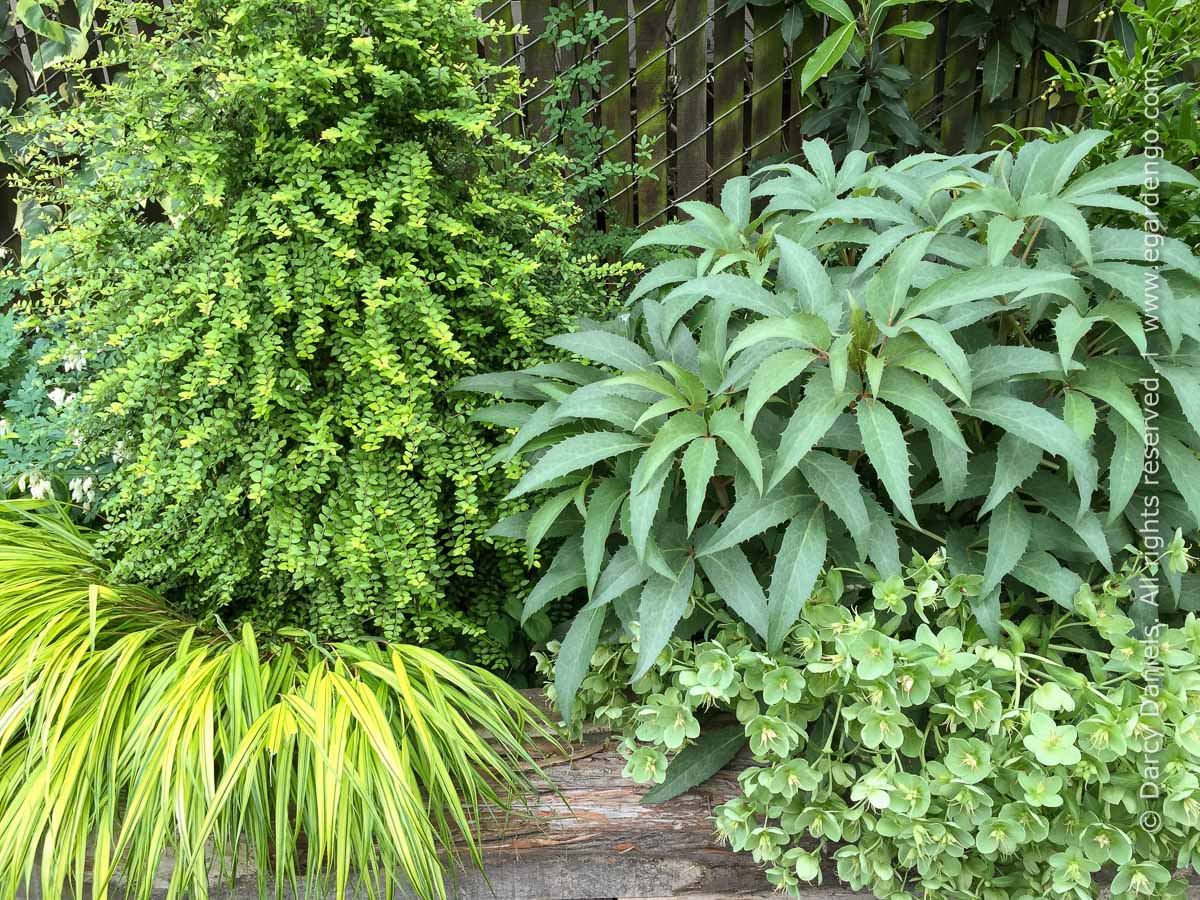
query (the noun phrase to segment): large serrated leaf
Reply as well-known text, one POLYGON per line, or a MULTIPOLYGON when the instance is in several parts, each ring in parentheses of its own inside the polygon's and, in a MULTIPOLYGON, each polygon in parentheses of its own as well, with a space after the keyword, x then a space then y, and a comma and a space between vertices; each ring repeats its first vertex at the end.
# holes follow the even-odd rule
POLYGON ((586 608, 577 613, 563 641, 555 663, 555 684, 557 704, 565 722, 572 721, 576 694, 591 665, 591 658, 597 645, 607 612, 606 605, 595 608, 586 608))
POLYGON ((1047 552, 1040 550, 1030 550, 1012 570, 1013 577, 1050 598, 1067 610, 1074 610, 1074 596, 1083 582, 1078 575, 1063 567, 1047 552))
POLYGON ((796 408, 780 440, 770 486, 778 484, 804 457, 830 429, 853 395, 845 391, 835 391, 828 373, 817 372, 806 384, 804 396, 796 408))
POLYGON ((715 438, 702 438, 693 441, 684 452, 681 463, 686 489, 686 503, 687 513, 686 532, 690 535, 695 527, 706 497, 707 489, 715 470, 719 455, 715 438))
POLYGON ((629 500, 629 539, 639 560, 645 560, 647 549, 655 519, 658 513, 663 491, 672 467, 664 463, 656 469, 650 469, 648 457, 642 457, 634 471, 633 482, 645 484, 643 490, 631 492, 629 500), (649 476, 643 475, 647 470, 651 471, 649 476))
POLYGON ((1106 421, 1114 437, 1114 446, 1108 469, 1110 510, 1107 519, 1111 523, 1119 519, 1132 498, 1141 481, 1145 462, 1145 442, 1132 426, 1114 412, 1110 412, 1106 421))
POLYGON ((747 743, 744 730, 739 724, 720 728, 704 728, 696 741, 681 751, 669 764, 665 781, 646 793, 640 801, 644 804, 657 804, 672 799, 705 782, 732 761, 747 743))
POLYGON ((544 486, 555 479, 625 452, 644 447, 646 442, 623 432, 594 432, 568 437, 548 450, 507 495, 507 499, 518 497, 544 486))
POLYGON ((878 400, 864 399, 858 403, 856 418, 867 456, 893 502, 905 518, 914 525, 918 525, 912 503, 907 446, 900 426, 889 409, 878 400))
POLYGON ((863 498, 867 495, 853 468, 841 458, 818 450, 813 450, 799 464, 800 473, 821 501, 844 522, 857 543, 863 544, 870 530, 870 518, 863 498))
POLYGON ((728 446, 750 475, 760 494, 763 489, 763 466, 757 443, 736 410, 727 407, 715 413, 709 420, 709 433, 715 437, 719 438, 728 446))
POLYGON ((558 335, 547 339, 547 343, 576 354, 586 359, 623 371, 636 371, 650 369, 654 362, 646 350, 629 340, 613 333, 599 330, 591 330, 558 335))
POLYGON ((1159 447, 1162 460, 1174 483, 1176 489, 1183 497, 1192 516, 1200 521, 1200 461, 1192 450, 1172 435, 1165 431, 1161 433, 1159 447))
POLYGON ((640 628, 638 635, 639 649, 637 661, 631 682, 637 681, 647 672, 671 637, 686 608, 690 596, 695 574, 695 561, 689 557, 675 582, 655 573, 647 582, 642 592, 638 610, 638 617, 640 628))
POLYGON ((699 565, 717 593, 727 605, 765 640, 767 636, 767 609, 765 595, 743 551, 737 546, 698 559, 699 565))
POLYGON ((522 623, 549 603, 566 595, 572 591, 584 586, 585 580, 580 540, 572 537, 563 543, 545 573, 529 593, 522 610, 522 623))
POLYGON ((697 548, 697 555, 702 556, 710 555, 740 544, 792 518, 802 506, 802 498, 794 495, 770 496, 756 496, 752 494, 737 499, 717 530, 697 548))
POLYGON ((1045 292, 1076 280, 1072 273, 1010 267, 983 267, 953 273, 940 279, 918 293, 903 314, 904 322, 950 306, 956 306, 977 300, 997 297, 1011 293, 1033 290, 1045 292))
POLYGON ((606 551, 607 540, 612 530, 612 525, 618 511, 628 492, 628 482, 614 478, 602 480, 592 493, 586 507, 582 537, 582 551, 587 590, 590 596, 594 591, 606 551))
POLYGON ((815 358, 814 353, 804 349, 793 348, 780 351, 767 358, 755 371, 749 382, 743 414, 747 429, 752 429, 754 421, 763 405, 777 392, 800 376, 815 358))
POLYGON ((650 481, 668 461, 680 447, 696 438, 704 436, 707 428, 704 418, 695 412, 685 411, 673 416, 659 429, 639 463, 632 482, 632 489, 635 494, 644 490, 650 481))
POLYGON ((953 413, 941 398, 922 380, 904 370, 892 369, 885 372, 878 397, 920 418, 941 433, 949 442, 963 450, 968 449, 953 413))
POLYGON ((1011 571, 1027 551, 1031 535, 1031 530, 1028 514, 1020 500, 1014 495, 1009 495, 995 510, 989 519, 987 556, 983 575, 982 594, 990 594, 1011 571))
POLYGON ((811 593, 825 561, 827 541, 823 509, 818 503, 808 502, 794 517, 785 531, 775 562, 768 594, 768 651, 777 653, 782 646, 784 639, 797 620, 811 593))
POLYGON ((1074 467, 1075 476, 1080 486, 1082 503, 1086 504, 1096 486, 1098 474, 1096 461, 1071 428, 1062 420, 1038 405, 1003 394, 992 394, 975 397, 970 411, 977 417, 1000 427, 1024 440, 1066 460, 1074 467))

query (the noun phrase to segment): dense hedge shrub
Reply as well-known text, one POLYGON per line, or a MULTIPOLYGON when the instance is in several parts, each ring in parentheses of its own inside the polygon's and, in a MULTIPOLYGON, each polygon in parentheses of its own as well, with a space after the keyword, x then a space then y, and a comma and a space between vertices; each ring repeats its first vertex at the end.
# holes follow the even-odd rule
POLYGON ((37 243, 42 308, 94 370, 78 423, 83 462, 122 461, 102 506, 117 575, 174 590, 192 612, 249 613, 257 624, 301 623, 325 635, 345 636, 364 630, 444 647, 466 637, 484 658, 511 650, 500 604, 524 582, 521 560, 496 556, 482 537, 498 501, 497 477, 483 471, 494 444, 444 387, 467 371, 534 362, 548 333, 599 302, 602 271, 574 255, 569 240, 574 218, 553 158, 516 165, 531 150, 493 127, 517 90, 517 74, 481 61, 477 44, 493 33, 466 0, 308 0, 304 2, 186 0, 171 5, 153 31, 115 31, 104 64, 125 72, 110 86, 81 84, 82 104, 28 124, 38 200, 68 210, 61 225, 37 243), (489 646, 480 623, 499 628, 489 646))

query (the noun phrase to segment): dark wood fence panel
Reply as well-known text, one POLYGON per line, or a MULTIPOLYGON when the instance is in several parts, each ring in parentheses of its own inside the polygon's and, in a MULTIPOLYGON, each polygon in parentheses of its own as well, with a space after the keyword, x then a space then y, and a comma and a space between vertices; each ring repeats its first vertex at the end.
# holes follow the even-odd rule
MULTIPOLYGON (((799 92, 802 68, 832 24, 808 12, 799 35, 784 32, 784 5, 729 4, 728 0, 511 0, 528 34, 517 45, 524 76, 536 84, 544 83, 556 64, 560 76, 575 57, 557 59, 541 45, 539 17, 556 4, 570 5, 577 18, 595 11, 615 22, 599 49, 608 82, 597 115, 611 137, 604 156, 628 164, 640 148, 649 173, 632 184, 625 178, 610 186, 608 220, 641 227, 661 223, 679 202, 691 199, 718 200, 723 183, 764 163, 795 158, 811 128, 815 94, 799 92)), ((958 34, 968 6, 929 2, 892 8, 886 24, 917 21, 933 24, 935 33, 923 40, 882 39, 885 62, 903 64, 914 78, 905 98, 917 124, 947 151, 982 148, 1003 137, 1001 125, 1022 128, 1072 120, 1072 110, 1051 107, 1043 96, 1050 70, 1038 52, 1028 65, 1014 64, 1015 76, 998 96, 990 97, 980 39, 958 34)), ((1043 20, 1064 27, 1079 41, 1094 37, 1098 0, 1040 0, 1043 20)), ((523 119, 527 137, 539 137, 538 87, 531 87, 523 119)))

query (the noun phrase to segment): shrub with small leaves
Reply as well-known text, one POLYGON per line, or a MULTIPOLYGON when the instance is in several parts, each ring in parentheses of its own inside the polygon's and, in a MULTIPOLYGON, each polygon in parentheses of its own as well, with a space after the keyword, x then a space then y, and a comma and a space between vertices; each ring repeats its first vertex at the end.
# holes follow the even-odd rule
POLYGON ((124 70, 110 86, 79 78, 83 102, 24 123, 38 200, 68 210, 61 223, 37 241, 37 282, 43 306, 88 358, 109 355, 86 389, 80 439, 84 458, 107 458, 119 444, 124 458, 103 511, 118 572, 175 592, 192 612, 244 613, 264 628, 285 621, 339 637, 366 631, 445 648, 468 647, 484 660, 503 663, 524 654, 503 604, 525 585, 525 568, 517 553, 497 553, 483 536, 503 493, 503 475, 484 472, 496 439, 468 418, 472 405, 447 390, 462 374, 545 359, 541 339, 601 302, 607 270, 573 253, 570 240, 576 218, 555 158, 535 156, 526 168, 515 164, 534 150, 495 127, 519 91, 518 72, 485 62, 476 50, 494 32, 465 0, 271 2, 188 0, 171 4, 151 29, 116 28, 101 62, 124 70))
MULTIPOLYGON (((1114 572, 1143 545, 1157 553, 1175 528, 1191 534, 1200 520, 1200 264, 1188 246, 1163 234, 1088 225, 1095 208, 1146 209, 1119 189, 1141 185, 1147 160, 1135 155, 1084 173, 1075 170, 1106 133, 1090 130, 1058 143, 1030 142, 1019 151, 951 157, 922 153, 885 168, 852 151, 837 168, 826 143, 805 144, 809 167, 781 165, 726 183, 720 206, 682 203, 691 220, 662 226, 635 243, 696 248, 647 272, 623 316, 550 340, 593 364, 467 379, 465 387, 504 394, 511 402, 496 408, 517 431, 506 451, 531 463, 510 496, 539 495, 539 508, 499 527, 535 547, 555 541, 545 574, 526 599, 526 616, 578 590, 588 597, 565 637, 555 677, 565 717, 595 645, 610 624, 641 623, 640 676, 681 625, 697 575, 770 653, 781 649, 823 569, 871 566, 876 601, 894 612, 928 603, 933 584, 903 584, 900 560, 944 548, 955 573, 948 590, 971 610, 990 639, 1000 639, 1000 591, 1022 589, 1047 599, 1048 610, 1075 611, 1078 588, 1114 572)), ((887 640, 867 634, 845 648, 861 679, 889 670, 894 652, 887 640)), ((1169 567, 1163 608, 1200 608, 1197 584, 1169 567)), ((1166 162, 1151 160, 1162 184, 1198 184, 1193 176, 1166 162)), ((953 669, 956 648, 939 650, 953 669)))
MULTIPOLYGON (((833 877, 885 900, 1030 900, 1053 897, 1088 900, 1108 881, 1117 900, 1184 898, 1187 883, 1173 872, 1200 865, 1200 621, 1190 612, 1140 630, 1124 612, 1131 591, 1162 576, 1170 554, 1178 571, 1195 567, 1188 548, 1178 537, 1168 555, 1131 554, 1119 571, 1099 585, 1078 587, 1071 610, 1047 614, 1033 595, 1005 596, 1001 641, 993 644, 954 584, 961 577, 946 555, 914 556, 883 592, 877 572, 834 569, 817 581, 811 598, 774 653, 764 653, 754 629, 730 615, 720 595, 698 592, 685 604, 687 618, 708 621, 702 632, 658 642, 647 619, 611 633, 594 652, 575 707, 576 721, 595 717, 624 733, 625 776, 653 787, 644 802, 667 800, 721 768, 748 745, 754 762, 739 773, 741 793, 715 810, 715 829, 734 849, 752 853, 775 886, 798 896, 804 883, 833 877), (1128 650, 1134 644, 1159 664, 1133 663, 1128 650), (646 727, 660 721, 688 723, 689 729, 646 727), (907 597, 898 609, 887 596, 899 588, 907 597), (654 656, 643 664, 648 639, 654 656)), ((539 656, 542 671, 551 673, 553 656, 539 656)), ((573 652, 555 642, 550 652, 573 652)))

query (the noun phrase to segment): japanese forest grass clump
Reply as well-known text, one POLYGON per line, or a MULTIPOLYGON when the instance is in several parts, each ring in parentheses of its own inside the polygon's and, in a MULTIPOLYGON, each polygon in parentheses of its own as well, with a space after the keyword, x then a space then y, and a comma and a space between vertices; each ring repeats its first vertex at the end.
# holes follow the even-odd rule
MULTIPOLYGON (((621 681, 673 690, 671 659, 711 639, 771 670, 813 651, 812 628, 823 628, 820 655, 806 658, 829 718, 906 715, 881 671, 858 672, 857 661, 897 658, 903 642, 956 641, 989 647, 979 668, 948 683, 945 703, 988 682, 1017 715, 1005 721, 1015 755, 1030 750, 1022 739, 1075 727, 1061 709, 1028 706, 1030 682, 992 669, 989 653, 1026 651, 1014 628, 1045 628, 1035 664, 1077 692, 1115 696, 1084 714, 1123 713, 1147 681, 1138 642, 1159 621, 1181 628, 1200 599, 1185 547, 1200 521, 1200 261, 1185 244, 1153 231, 1091 225, 1100 207, 1151 212, 1121 189, 1141 185, 1147 160, 1135 156, 1083 173, 1075 170, 1106 133, 1089 130, 1059 143, 1031 142, 1020 150, 950 158, 925 153, 885 169, 853 151, 836 167, 828 145, 806 144, 807 166, 783 165, 727 183, 720 206, 684 204, 690 219, 652 231, 638 243, 694 248, 646 273, 622 315, 550 342, 588 360, 553 374, 528 370, 467 379, 463 387, 505 397, 495 414, 516 428, 506 455, 529 464, 510 496, 536 498, 535 509, 500 522, 495 533, 520 538, 544 557, 545 573, 525 602, 527 616, 564 597, 582 599, 553 663, 554 694, 566 721, 599 711, 590 698, 599 665, 635 654, 621 681), (1092 619, 1114 615, 1130 628, 1096 633, 1092 619), (946 616, 924 612, 930 591, 945 593, 946 616), (1154 589, 1152 602, 1136 602, 1131 578, 1154 589), (1104 669, 1111 657, 1140 663, 1131 669, 1104 669), (818 592, 831 590, 837 602, 811 607, 818 592), (582 683, 586 710, 575 704, 582 683)), ((969 862, 960 881, 929 897, 975 896, 985 882, 996 898, 1041 896, 1009 845, 978 844, 978 829, 1016 796, 999 794, 971 832, 938 809, 914 843, 969 862)), ((940 708, 914 711, 915 736, 888 719, 910 752, 874 741, 871 764, 933 780, 961 718, 940 708)), ((885 849, 864 829, 864 857, 844 864, 848 881, 896 892, 918 856, 885 849)), ((1185 766, 1170 772, 1187 780, 1189 715, 1200 702, 1185 671, 1156 710, 1170 720, 1185 766)), ((1138 861, 1158 864, 1197 836, 1186 821, 1163 839, 1137 838, 1138 861)), ((1043 760, 1071 792, 1109 781, 1108 758, 1091 756, 1100 772, 1043 760)), ((755 681, 729 699, 747 726, 776 703, 755 681)), ((864 815, 869 766, 826 771, 858 795, 845 801, 864 815)), ((706 734, 685 708, 670 720, 672 751, 706 734)), ((788 731, 768 728, 788 751, 805 741, 806 711, 788 731)), ((1195 186, 1192 175, 1160 161, 1160 182, 1195 186)), ((1099 801, 1139 811, 1128 788, 1113 789, 1099 801)), ((682 694, 652 700, 657 688, 634 702, 680 707, 682 694)))
POLYGON ((166 896, 204 900, 214 886, 245 879, 251 861, 260 897, 364 896, 391 898, 402 885, 422 900, 445 900, 453 880, 444 860, 465 850, 463 862, 481 864, 477 830, 483 814, 505 815, 540 772, 524 747, 529 738, 550 735, 542 714, 497 676, 416 646, 370 641, 326 644, 302 629, 264 630, 245 624, 236 633, 205 627, 173 610, 154 592, 120 582, 96 550, 96 534, 77 527, 63 504, 0 500, 0 829, 0 895, 11 898, 33 886, 42 897, 83 897, 85 875, 92 895, 147 899, 164 888, 160 864, 169 861, 166 896))
POLYGON ((184 1, 162 11, 154 29, 129 30, 115 17, 103 62, 122 71, 110 86, 80 76, 81 103, 24 123, 37 202, 67 210, 59 225, 34 243, 36 313, 63 338, 63 353, 85 358, 92 376, 79 400, 77 465, 121 463, 111 480, 97 486, 115 573, 167 591, 194 614, 244 615, 260 625, 295 624, 338 638, 365 632, 471 653, 504 667, 523 655, 501 609, 527 578, 518 554, 497 553, 483 534, 500 509, 503 476, 484 471, 496 439, 468 418, 471 406, 445 389, 465 372, 528 364, 554 353, 541 340, 600 303, 608 270, 572 253, 575 218, 554 157, 536 157, 493 124, 514 102, 519 73, 481 60, 477 43, 494 34, 466 0, 318 0, 304 3, 184 1))

